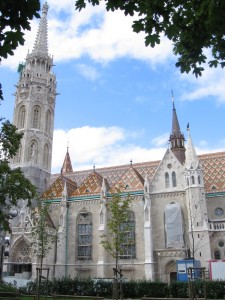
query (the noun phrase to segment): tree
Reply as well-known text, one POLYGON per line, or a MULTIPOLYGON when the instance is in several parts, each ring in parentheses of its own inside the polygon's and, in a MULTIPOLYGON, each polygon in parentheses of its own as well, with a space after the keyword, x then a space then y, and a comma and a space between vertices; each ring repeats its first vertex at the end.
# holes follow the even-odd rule
POLYGON ((22 137, 22 134, 16 131, 16 127, 9 122, 4 120, 0 118, 1 127, 0 130, 0 208, 0 224, 1 228, 7 231, 10 231, 9 225, 10 213, 9 215, 10 208, 17 205, 17 201, 20 199, 28 200, 28 204, 36 195, 36 189, 29 180, 24 177, 23 173, 20 168, 12 169, 10 167, 10 160, 17 152, 20 146, 20 141, 22 137))
POLYGON ((36 220, 35 221, 34 226, 32 229, 31 233, 33 240, 34 251, 40 258, 40 267, 42 270, 43 264, 43 260, 46 256, 48 253, 51 248, 52 250, 52 243, 54 243, 56 239, 56 236, 52 234, 49 230, 48 217, 48 206, 47 204, 43 204, 38 201, 37 212, 36 220))
MULTIPOLYGON (((46 270, 46 268, 43 268, 43 261, 51 248, 52 250, 52 245, 56 240, 56 236, 49 231, 48 220, 48 205, 46 204, 42 204, 39 200, 37 208, 37 214, 34 226, 31 231, 31 233, 33 240, 33 246, 34 252, 39 258, 40 256, 40 268, 37 269, 38 273, 37 274, 37 297, 39 300, 40 296, 40 288, 43 270, 46 270)), ((47 278, 46 278, 48 281, 48 271, 47 274, 47 278)))
POLYGON ((108 234, 101 236, 102 240, 101 243, 105 249, 111 256, 115 258, 115 264, 117 270, 118 268, 118 263, 120 256, 124 254, 124 244, 128 245, 129 241, 133 243, 133 237, 126 234, 131 230, 129 220, 130 212, 129 208, 131 200, 129 196, 123 199, 118 192, 117 194, 113 195, 112 198, 107 205, 108 214, 109 216, 107 224, 108 228, 108 234))
MULTIPOLYGON (((137 20, 133 20, 132 30, 137 33, 141 32, 145 32, 145 45, 153 47, 161 41, 163 35, 173 42, 173 54, 178 55, 178 59, 176 65, 182 73, 184 72, 188 73, 192 70, 196 77, 201 76, 204 69, 202 64, 208 62, 210 67, 216 67, 219 65, 223 68, 225 65, 225 42, 224 38, 225 30, 225 0, 220 0, 166 0, 105 0, 107 11, 114 11, 119 9, 123 11, 125 15, 138 16, 137 20), (205 53, 206 48, 210 50, 210 54, 205 53)), ((99 5, 101 0, 75 0, 75 8, 79 10, 85 8, 87 3, 99 5)))

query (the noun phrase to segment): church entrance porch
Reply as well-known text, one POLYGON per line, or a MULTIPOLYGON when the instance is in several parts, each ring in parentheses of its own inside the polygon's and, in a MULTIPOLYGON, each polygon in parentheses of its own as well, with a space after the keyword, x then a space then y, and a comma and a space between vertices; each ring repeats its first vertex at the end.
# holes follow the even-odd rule
POLYGON ((186 250, 184 249, 159 249, 155 251, 157 259, 158 270, 157 271, 158 279, 164 282, 169 283, 174 280, 176 280, 176 274, 177 276, 176 269, 176 261, 178 260, 186 257, 186 250))

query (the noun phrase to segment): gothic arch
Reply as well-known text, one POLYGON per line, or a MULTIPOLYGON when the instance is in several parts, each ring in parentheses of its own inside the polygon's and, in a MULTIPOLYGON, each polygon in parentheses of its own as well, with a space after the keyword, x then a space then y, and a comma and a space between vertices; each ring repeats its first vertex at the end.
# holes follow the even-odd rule
POLYGON ((28 263, 32 261, 32 251, 31 242, 23 236, 22 236, 13 244, 11 252, 11 260, 12 262, 21 263, 28 263))
POLYGON ((92 213, 88 212, 87 212, 86 208, 83 208, 79 213, 77 217, 77 259, 80 260, 88 260, 92 259, 92 241, 93 235, 92 237, 93 232, 92 217, 92 213))
POLYGON ((34 105, 32 111, 32 128, 40 129, 41 125, 41 107, 38 105, 34 105))
POLYGON ((19 109, 17 124, 18 129, 20 129, 24 128, 25 124, 26 116, 26 110, 25 105, 22 105, 19 109))
POLYGON ((176 261, 174 259, 168 258, 169 259, 165 259, 165 260, 162 264, 161 268, 162 270, 162 274, 164 274, 166 278, 165 278, 167 283, 170 283, 174 278, 175 276, 176 278, 176 261))
POLYGON ((165 174, 165 184, 166 188, 169 188, 170 186, 169 178, 169 174, 167 171, 165 174))
POLYGON ((175 187, 177 186, 176 174, 173 170, 172 175, 172 186, 175 187))

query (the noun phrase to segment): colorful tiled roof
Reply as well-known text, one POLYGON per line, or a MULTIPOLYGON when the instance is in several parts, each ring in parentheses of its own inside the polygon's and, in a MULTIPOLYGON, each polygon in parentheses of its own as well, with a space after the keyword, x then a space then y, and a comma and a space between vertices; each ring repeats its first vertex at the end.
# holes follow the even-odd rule
MULTIPOLYGON (((150 182, 151 181, 161 161, 152 161, 148 162, 138 163, 131 165, 129 164, 112 167, 100 168, 93 172, 93 169, 89 170, 79 171, 63 174, 73 185, 74 191, 69 195, 76 197, 83 195, 100 194, 103 179, 104 177, 109 188, 109 192, 114 192, 122 187, 127 191, 138 191, 143 190, 144 179, 147 173, 150 182), (75 191, 75 184, 78 187, 75 191)), ((202 164, 205 184, 206 193, 225 192, 225 152, 220 152, 216 153, 211 153, 198 156, 202 164)), ((56 179, 61 175, 57 174, 52 174, 51 179, 52 184, 47 192, 43 194, 44 198, 51 195, 51 192, 55 191, 55 195, 51 198, 57 197, 62 192, 63 188, 62 185, 59 189, 59 183, 56 179)))

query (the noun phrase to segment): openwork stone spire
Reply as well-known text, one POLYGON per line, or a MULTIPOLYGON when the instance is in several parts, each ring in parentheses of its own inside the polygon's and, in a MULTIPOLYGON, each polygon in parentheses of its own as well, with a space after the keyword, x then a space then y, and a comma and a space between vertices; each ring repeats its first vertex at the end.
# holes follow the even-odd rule
POLYGON ((43 5, 42 12, 42 14, 37 34, 36 39, 32 53, 34 55, 42 57, 47 57, 48 55, 48 34, 47 17, 48 7, 49 9, 47 2, 43 5))
POLYGON ((187 128, 188 134, 188 139, 186 147, 186 168, 189 169, 196 169, 198 167, 199 163, 199 161, 194 147, 190 133, 190 131, 189 127, 187 128))

